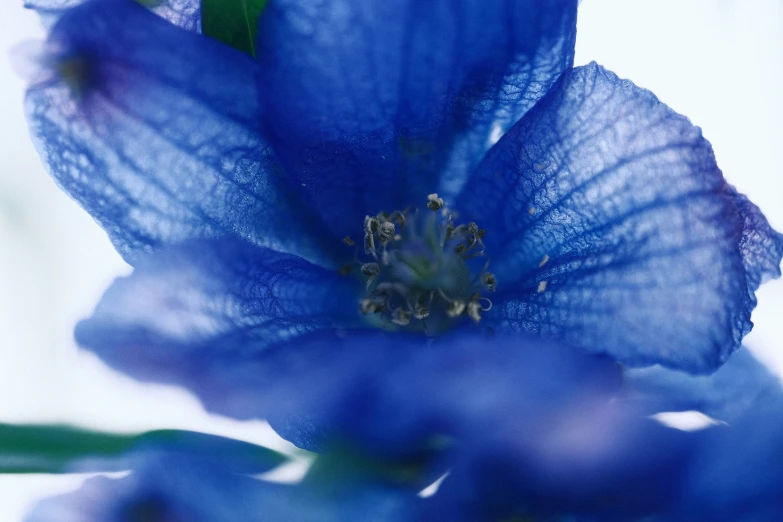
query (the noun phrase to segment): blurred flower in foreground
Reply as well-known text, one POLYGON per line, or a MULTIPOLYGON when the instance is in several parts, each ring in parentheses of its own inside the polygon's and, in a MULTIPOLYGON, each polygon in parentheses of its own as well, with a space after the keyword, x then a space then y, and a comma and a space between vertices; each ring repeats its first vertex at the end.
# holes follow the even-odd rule
POLYGON ((90 479, 76 492, 43 501, 26 517, 26 522, 227 522, 248 521, 345 522, 375 520, 382 522, 409 520, 409 508, 416 499, 415 495, 384 489, 365 488, 339 494, 318 490, 305 484, 295 486, 269 483, 248 476, 232 473, 217 466, 211 466, 191 457, 174 456, 163 453, 137 454, 131 475, 121 478, 98 477, 90 479))
POLYGON ((475 337, 447 346, 400 350, 391 342, 381 343, 376 350, 358 350, 353 340, 339 345, 312 339, 298 359, 280 350, 274 368, 284 373, 295 367, 299 376, 280 379, 279 407, 305 411, 302 405, 338 421, 330 426, 329 445, 299 485, 268 484, 248 475, 231 459, 212 457, 148 445, 128 460, 132 475, 118 479, 93 478, 81 491, 42 502, 27 520, 31 522, 109 522, 210 520, 377 520, 382 521, 475 520, 614 520, 694 520, 707 513, 709 520, 767 520, 781 509, 779 494, 783 479, 773 457, 781 449, 783 426, 769 413, 778 413, 783 404, 780 400, 739 417, 732 426, 716 426, 694 433, 666 427, 647 416, 637 403, 620 399, 618 367, 610 360, 537 340, 520 341, 520 337, 501 337, 488 346, 475 337), (364 373, 340 365, 341 351, 359 352, 364 373), (425 485, 448 471, 437 493, 426 498, 416 494, 425 485))

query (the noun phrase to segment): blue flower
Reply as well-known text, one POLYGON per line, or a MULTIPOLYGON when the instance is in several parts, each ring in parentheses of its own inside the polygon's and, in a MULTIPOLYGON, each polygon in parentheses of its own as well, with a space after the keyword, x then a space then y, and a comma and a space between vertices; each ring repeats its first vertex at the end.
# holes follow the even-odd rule
POLYGON ((375 331, 417 345, 436 334, 449 343, 473 329, 557 337, 632 366, 656 364, 695 373, 710 372, 725 362, 751 328, 750 315, 759 283, 780 273, 783 240, 754 205, 727 184, 701 131, 646 91, 594 64, 572 69, 576 5, 575 0, 481 1, 440 0, 425 10, 415 1, 365 3, 349 0, 313 3, 284 0, 271 3, 260 20, 257 61, 203 35, 179 28, 127 0, 95 0, 66 11, 49 35, 53 77, 30 88, 26 101, 34 139, 51 174, 105 229, 135 272, 112 285, 93 315, 76 329, 79 343, 135 377, 186 385, 215 410, 241 417, 267 415, 252 406, 266 385, 251 373, 272 350, 297 351, 311 335, 363 337, 372 345, 375 331))
POLYGON ((373 349, 365 349, 366 338, 350 337, 342 343, 316 337, 308 339, 298 351, 279 350, 251 370, 265 372, 259 380, 278 374, 276 392, 266 398, 271 409, 296 411, 330 419, 328 446, 298 486, 270 484, 242 475, 249 472, 231 452, 210 453, 206 443, 203 453, 181 448, 148 446, 126 458, 132 474, 121 479, 96 478, 75 493, 45 501, 33 511, 28 522, 123 522, 161 520, 410 520, 498 521, 524 517, 541 520, 659 520, 694 520, 709 514, 708 520, 771 520, 779 510, 783 476, 775 462, 783 432, 780 398, 760 405, 735 418, 731 426, 717 426, 701 432, 686 432, 666 427, 651 419, 639 402, 621 400, 619 368, 611 359, 517 335, 499 335, 489 345, 475 332, 450 343, 437 342, 428 348, 378 335, 373 349), (421 486, 448 471, 436 494, 424 500, 415 495, 421 486))

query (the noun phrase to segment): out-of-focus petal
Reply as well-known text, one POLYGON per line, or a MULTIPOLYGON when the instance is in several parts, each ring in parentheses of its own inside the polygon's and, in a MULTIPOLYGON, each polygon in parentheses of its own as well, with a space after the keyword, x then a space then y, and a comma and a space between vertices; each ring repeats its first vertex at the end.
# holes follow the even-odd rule
POLYGON ((667 428, 648 418, 630 404, 619 402, 599 402, 598 397, 583 396, 581 403, 576 395, 572 404, 545 411, 535 418, 517 414, 513 408, 506 410, 501 429, 479 430, 471 437, 465 439, 451 462, 450 473, 435 496, 428 501, 430 516, 438 514, 447 520, 511 520, 515 519, 558 520, 563 516, 587 520, 635 520, 667 509, 684 481, 689 463, 701 435, 667 428))
POLYGON ((632 399, 641 401, 650 412, 689 411, 699 411, 720 421, 731 422, 754 408, 759 404, 778 403, 783 407, 783 389, 779 378, 775 375, 753 356, 748 349, 744 348, 733 354, 724 365, 711 375, 693 375, 657 366, 647 368, 627 369, 624 374, 625 384, 632 399))
POLYGON ((668 516, 661 519, 678 521, 707 520, 718 522, 757 521, 778 521, 783 511, 783 468, 780 464, 783 453, 783 404, 777 400, 766 403, 758 402, 742 416, 727 426, 721 426, 706 433, 705 439, 701 445, 698 458, 690 465, 689 478, 677 495, 677 505, 668 516))
POLYGON ((86 482, 80 490, 41 501, 26 518, 26 522, 234 522, 240 521, 355 522, 365 521, 392 522, 409 520, 413 507, 418 501, 414 494, 379 488, 364 488, 348 492, 321 489, 310 485, 292 486, 268 483, 245 476, 230 473, 218 467, 204 465, 196 460, 163 454, 153 453, 139 456, 132 474, 120 479, 97 477, 86 482))
POLYGON ((482 426, 479 432, 496 430, 506 411, 513 406, 514 413, 532 418, 571 403, 579 395, 608 397, 619 386, 619 372, 612 361, 538 339, 504 335, 489 338, 480 333, 465 330, 430 343, 418 336, 385 335, 374 332, 348 332, 337 342, 321 339, 301 342, 297 350, 273 350, 254 372, 282 375, 275 395, 279 402, 265 409, 271 414, 270 423, 290 440, 309 449, 323 449, 332 441, 350 440, 375 456, 407 458, 426 451, 440 440, 457 438, 482 426))
POLYGON ((354 281, 290 255, 279 253, 235 240, 222 239, 194 242, 163 250, 142 261, 128 278, 119 278, 105 294, 91 317, 77 325, 76 338, 80 345, 94 352, 110 365, 136 378, 183 385, 197 394, 210 408, 239 417, 260 416, 249 404, 263 400, 265 379, 275 376, 255 371, 254 364, 272 347, 280 345, 283 350, 295 349, 297 339, 313 332, 353 327, 361 318, 357 311, 357 292, 362 289, 354 281))
POLYGON ((750 313, 756 302, 752 294, 761 280, 778 275, 783 238, 771 229, 759 211, 727 184, 701 131, 646 91, 593 64, 566 73, 556 87, 494 147, 467 185, 456 207, 488 231, 484 241, 499 285, 487 323, 495 327, 558 336, 589 350, 605 351, 630 366, 657 364, 692 372, 710 372, 724 362, 751 328, 750 313))
MULTIPOLYGON (((158 15, 172 23, 184 29, 199 32, 201 23, 201 0, 135 0, 149 7, 158 15)), ((66 10, 85 2, 85 0, 25 0, 25 7, 36 10, 48 20, 58 17, 66 10)))
POLYGON ((287 375, 277 392, 283 411, 306 417, 291 419, 287 427, 297 426, 300 439, 315 425, 319 429, 309 443, 321 436, 321 447, 328 450, 335 442, 350 462, 371 462, 373 470, 387 470, 394 463, 405 462, 412 476, 434 477, 451 470, 441 489, 434 497, 431 518, 449 520, 506 520, 515 515, 546 515, 570 513, 627 516, 654 513, 666 507, 681 481, 699 435, 667 428, 654 421, 638 403, 614 400, 620 375, 613 361, 538 339, 506 334, 491 337, 463 331, 426 347, 400 336, 373 339, 366 335, 348 335, 338 344, 311 344, 295 352, 271 352, 265 363, 287 375), (297 365, 281 357, 294 353, 302 359, 297 365))
POLYGON ((496 138, 530 107, 572 62, 575 31, 576 0, 440 0, 424 3, 415 0, 302 2, 282 0, 269 3, 260 21, 258 50, 265 128, 278 155, 309 196, 309 202, 324 218, 324 223, 338 238, 354 232, 366 214, 404 209, 439 189, 440 175, 448 169, 450 191, 456 191, 467 172, 496 138))
POLYGON ((254 62, 243 53, 196 34, 176 28, 129 0, 91 1, 68 12, 55 27, 49 40, 54 78, 29 88, 26 105, 34 141, 50 173, 107 231, 118 250, 132 264, 139 252, 193 237, 236 235, 266 247, 306 254, 311 259, 323 259, 327 255, 319 248, 316 225, 307 226, 306 212, 285 185, 285 174, 259 132, 259 115, 254 62))

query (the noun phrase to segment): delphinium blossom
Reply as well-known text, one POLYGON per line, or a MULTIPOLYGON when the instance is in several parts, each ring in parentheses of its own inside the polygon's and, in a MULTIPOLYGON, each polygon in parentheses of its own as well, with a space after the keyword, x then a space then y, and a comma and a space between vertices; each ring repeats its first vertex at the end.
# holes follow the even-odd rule
POLYGON ((27 102, 33 134, 51 174, 106 228, 125 259, 139 267, 129 280, 120 281, 78 333, 80 343, 137 376, 158 366, 167 380, 182 381, 203 360, 200 378, 213 379, 207 360, 262 355, 266 348, 286 344, 293 350, 301 334, 331 329, 417 331, 432 337, 458 335, 463 328, 521 331, 563 338, 590 351, 603 351, 631 366, 658 364, 694 372, 711 372, 729 357, 749 330, 755 290, 762 280, 778 275, 783 242, 755 207, 726 183, 700 130, 645 91, 595 65, 572 69, 575 4, 444 2, 431 10, 403 3, 360 8, 351 2, 273 2, 261 16, 257 61, 206 36, 178 28, 128 0, 94 1, 69 10, 53 29, 48 44, 51 75, 30 88, 27 102), (155 358, 182 364, 154 365, 155 358))
MULTIPOLYGON (((363 411, 353 398, 348 409, 333 407, 337 397, 365 397, 370 420, 377 395, 342 389, 369 371, 365 352, 397 350, 386 366, 420 360, 410 351, 443 354, 465 344, 523 350, 522 334, 557 339, 632 367, 655 365, 691 373, 709 373, 725 363, 751 328, 750 315, 760 282, 778 276, 783 242, 756 207, 726 182, 701 131, 646 91, 595 64, 573 68, 576 0, 481 1, 441 0, 425 7, 419 2, 272 1, 263 12, 251 56, 199 32, 197 4, 160 2, 156 14, 131 0, 94 0, 75 6, 37 0, 33 6, 57 18, 46 45, 45 66, 28 92, 27 105, 33 135, 49 172, 106 230, 135 273, 113 284, 90 318, 77 327, 77 341, 118 369, 139 378, 182 385, 196 393, 209 409, 241 418, 268 417, 282 434, 302 447, 332 452, 340 437, 371 453, 375 439, 344 420, 363 411), (319 389, 301 352, 338 368, 341 380, 319 389), (288 390, 297 381, 312 398, 308 403, 288 390)), ((387 458, 407 457, 415 445, 395 430, 404 424, 387 419, 382 446, 387 458)), ((404 395, 410 399, 429 374, 412 371, 404 395)), ((498 442, 489 435, 474 447, 487 448, 498 442)), ((490 418, 470 425, 491 427, 490 418)), ((448 462, 474 462, 469 455, 448 462)))

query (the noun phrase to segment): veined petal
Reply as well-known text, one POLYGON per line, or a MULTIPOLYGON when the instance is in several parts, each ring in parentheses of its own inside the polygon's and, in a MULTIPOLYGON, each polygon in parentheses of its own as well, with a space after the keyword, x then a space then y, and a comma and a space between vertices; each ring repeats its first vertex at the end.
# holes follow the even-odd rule
MULTIPOLYGON (((141 4, 149 7, 158 15, 172 23, 184 29, 199 32, 201 23, 200 0, 135 0, 141 4)), ((59 16, 68 9, 85 2, 87 0, 25 0, 25 7, 36 10, 42 15, 49 17, 54 16, 59 16)))
POLYGON ((652 412, 687 411, 695 410, 721 421, 732 423, 736 419, 762 404, 778 403, 783 407, 783 389, 779 378, 754 357, 748 349, 744 348, 733 354, 725 364, 711 375, 693 375, 657 366, 648 368, 628 369, 624 372, 624 380, 630 397, 643 403, 652 412))
POLYGON ((270 3, 260 19, 258 53, 266 133, 280 158, 309 196, 309 203, 324 216, 325 225, 339 238, 351 233, 365 215, 406 208, 439 189, 441 173, 449 169, 448 185, 452 191, 498 136, 523 114, 573 61, 576 0, 440 0, 424 3, 414 0, 371 2, 356 0, 332 0, 320 3, 282 0, 270 3))
POLYGON ((136 378, 183 385, 198 395, 208 407, 239 418, 264 415, 252 407, 254 400, 264 400, 262 394, 268 375, 255 371, 256 360, 264 356, 264 352, 277 345, 294 350, 296 340, 310 333, 355 327, 361 318, 357 310, 359 286, 354 281, 290 255, 279 253, 236 240, 223 239, 194 242, 165 249, 143 260, 129 277, 118 279, 105 294, 91 317, 77 325, 76 338, 80 345, 94 352, 110 365, 136 378))
POLYGON ((496 327, 559 336, 593 351, 604 351, 630 366, 658 364, 692 372, 710 372, 724 362, 751 328, 750 313, 755 304, 753 292, 761 280, 779 275, 783 237, 772 230, 757 208, 727 184, 716 164, 710 145, 686 118, 675 113, 652 94, 593 64, 566 73, 556 87, 491 150, 462 193, 456 207, 488 231, 484 239, 500 289, 486 322, 496 327))
POLYGON ((47 168, 59 184, 103 226, 122 255, 132 264, 139 253, 189 238, 234 235, 264 246, 305 255, 320 261, 328 256, 319 246, 317 234, 308 234, 307 213, 286 186, 285 174, 258 130, 259 115, 254 63, 248 56, 210 39, 174 27, 129 0, 97 0, 69 11, 52 31, 49 42, 54 78, 29 88, 26 104, 33 137, 47 168))

